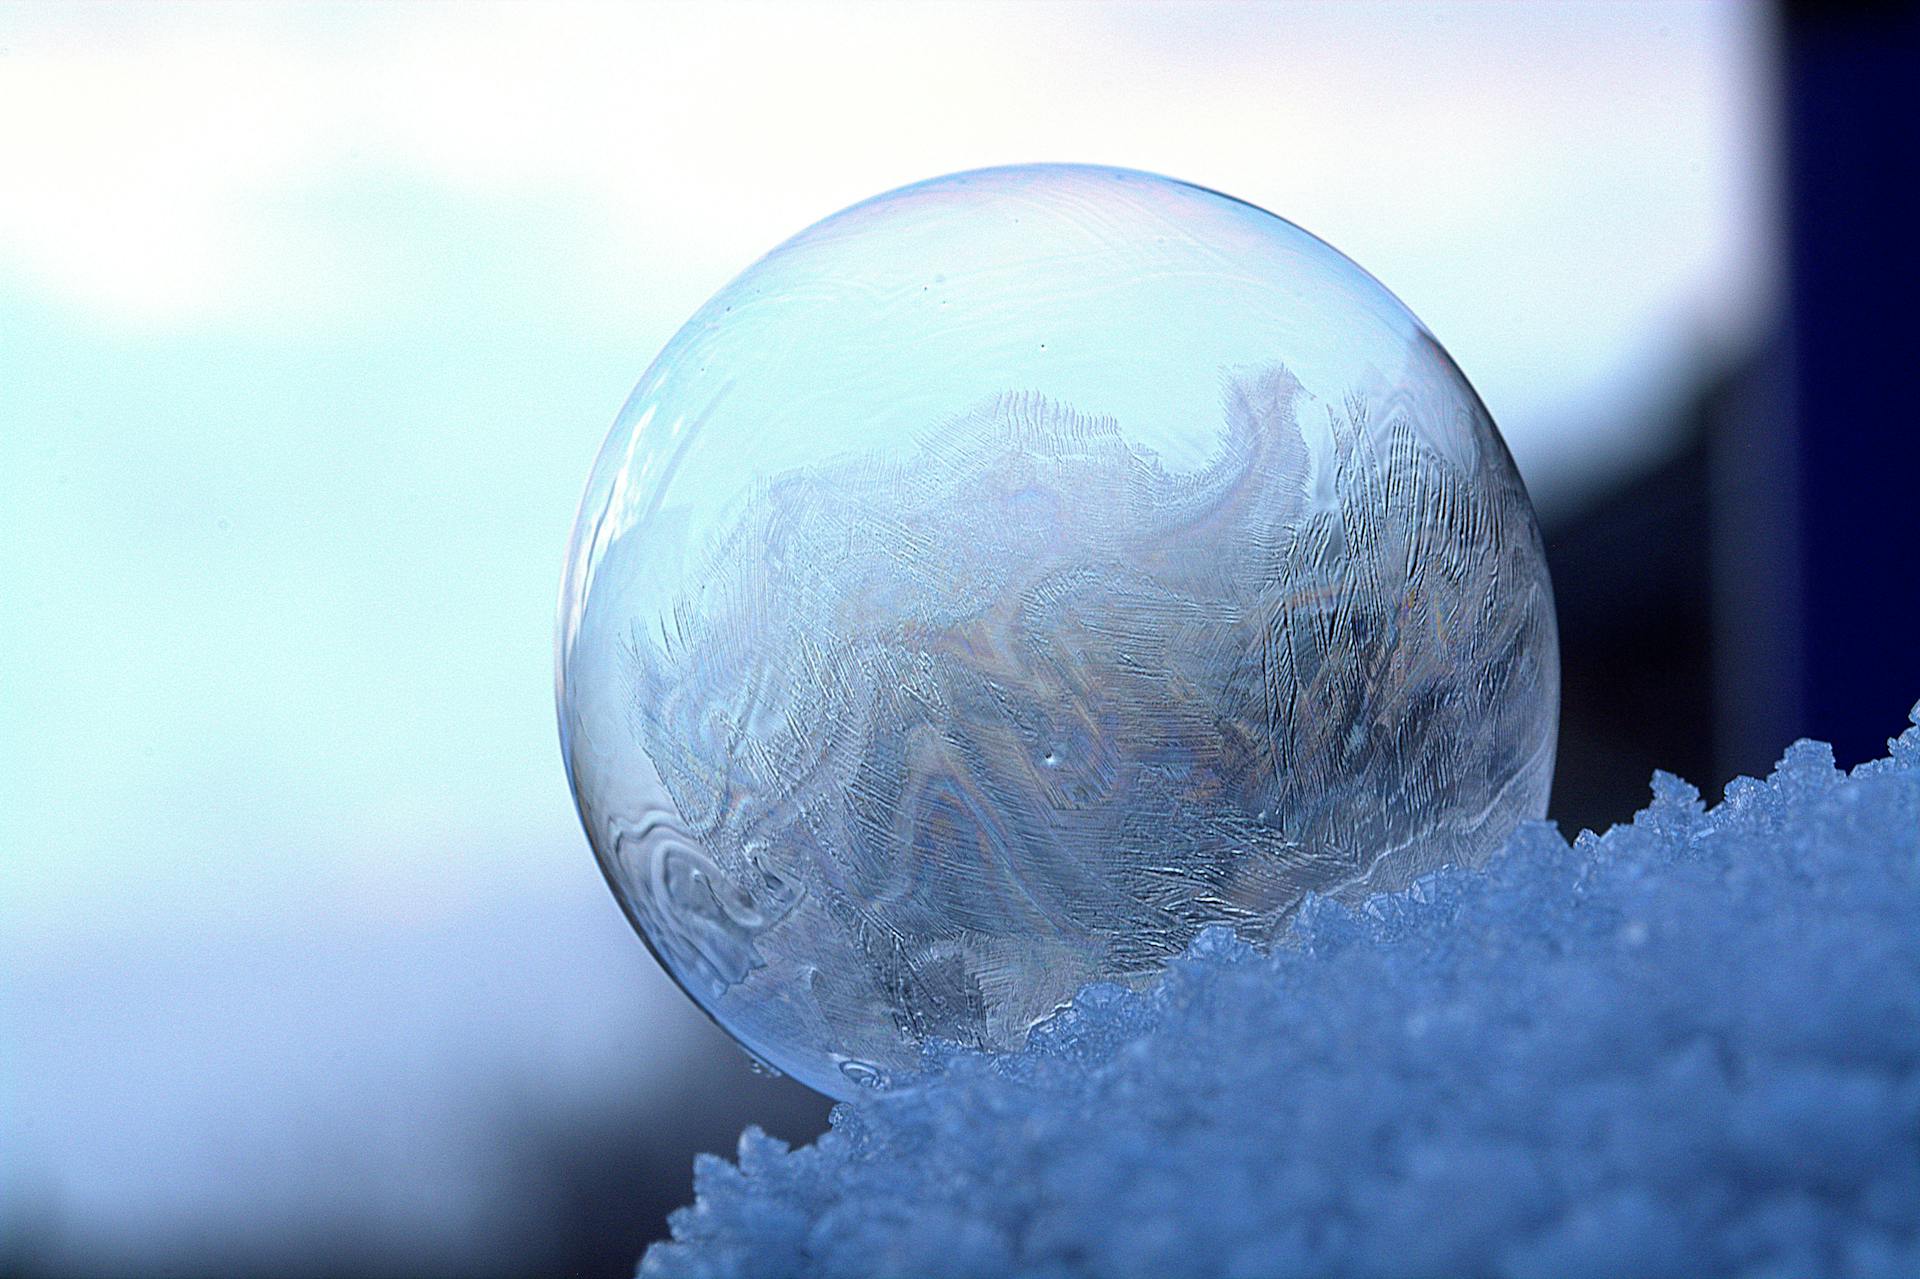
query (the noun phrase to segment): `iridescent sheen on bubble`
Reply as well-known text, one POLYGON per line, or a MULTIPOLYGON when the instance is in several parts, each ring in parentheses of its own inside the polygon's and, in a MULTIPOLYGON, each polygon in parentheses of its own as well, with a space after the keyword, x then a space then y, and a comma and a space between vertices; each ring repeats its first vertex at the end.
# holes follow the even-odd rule
POLYGON ((1213 192, 1137 172, 1033 165, 950 176, 855 205, 780 246, 708 302, 650 367, 605 444, 580 512, 560 608, 560 719, 569 773, 588 835, 623 908, 674 978, 759 1059, 836 1095, 911 1068, 928 1039, 1006 1050, 1089 980, 1145 983, 1210 922, 1270 940, 1309 893, 1354 899, 1447 863, 1474 863, 1545 806, 1556 735, 1558 660, 1550 588, 1531 505, 1488 414, 1445 353, 1398 301, 1347 259, 1288 222, 1213 192))

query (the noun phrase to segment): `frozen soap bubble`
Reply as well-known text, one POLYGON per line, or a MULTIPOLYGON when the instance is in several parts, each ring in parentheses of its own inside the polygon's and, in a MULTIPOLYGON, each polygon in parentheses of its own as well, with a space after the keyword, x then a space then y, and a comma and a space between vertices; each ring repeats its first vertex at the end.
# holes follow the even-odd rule
POLYGON ((1145 984, 1213 922, 1258 943, 1275 937, 1308 892, 1346 899, 1400 886, 1443 862, 1476 863, 1545 805, 1555 744, 1559 661, 1548 577, 1531 504, 1488 414, 1448 356, 1398 300, 1338 252, 1278 217, 1216 193, 1140 172, 1034 165, 941 177, 853 206, 779 246, 703 306, 648 369, 602 449, 579 514, 561 600, 559 709, 566 762, 587 833, 622 907, 673 977, 757 1058, 837 1096, 913 1067, 928 1039, 1007 1050, 1090 980, 1145 984))

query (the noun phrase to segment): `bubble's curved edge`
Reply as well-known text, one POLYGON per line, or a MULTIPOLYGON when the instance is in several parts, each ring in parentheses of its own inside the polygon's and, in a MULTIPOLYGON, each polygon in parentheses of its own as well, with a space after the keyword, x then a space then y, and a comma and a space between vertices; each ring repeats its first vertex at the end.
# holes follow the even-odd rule
MULTIPOLYGON (((600 447, 570 528, 569 551, 560 586, 555 637, 555 692, 560 745, 570 782, 574 780, 574 759, 565 694, 568 646, 592 588, 597 537, 582 535, 588 520, 606 521, 606 504, 596 499, 619 460, 618 440, 626 431, 629 456, 648 415, 640 412, 684 336, 701 325, 736 287, 775 257, 816 237, 822 229, 915 192, 965 186, 1001 178, 1071 174, 1153 184, 1195 193, 1258 215, 1328 253, 1378 293, 1439 356, 1486 423, 1509 473, 1525 498, 1525 485, 1477 391, 1411 308, 1367 270, 1327 240, 1270 209, 1198 182, 1129 166, 1072 161, 1033 161, 984 166, 922 178, 872 195, 819 218, 746 264, 694 311, 650 363, 622 405, 600 447)), ((626 917, 657 960, 684 985, 683 966, 670 963, 636 909, 594 833, 577 785, 569 787, 602 873, 626 917)), ((1558 661, 1552 663, 1554 719, 1558 717, 1558 661)), ((714 1023, 728 1029, 706 1000, 694 1000, 714 1023)), ((1552 611, 1550 580, 1544 578, 1548 594, 1548 622, 1557 636, 1557 620, 1552 611)), ((742 1043, 749 1055, 779 1074, 753 1046, 742 1043)), ((844 1101, 850 1095, 831 1083, 827 1090, 844 1101)), ((1553 740, 1548 740, 1547 774, 1550 778, 1553 740)), ((855 1080, 863 1090, 871 1087, 865 1078, 855 1080)))

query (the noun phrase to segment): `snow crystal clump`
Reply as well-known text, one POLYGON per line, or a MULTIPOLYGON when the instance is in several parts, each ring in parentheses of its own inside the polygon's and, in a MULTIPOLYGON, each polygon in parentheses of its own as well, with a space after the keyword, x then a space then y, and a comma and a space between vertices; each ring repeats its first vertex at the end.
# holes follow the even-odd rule
POLYGON ((923 1080, 836 1109, 832 1132, 799 1151, 749 1129, 735 1165, 704 1155, 696 1167, 697 1198, 641 1263, 643 1277, 1480 1275, 1547 1276, 1683 1274, 1912 1276, 1920 1273, 1920 706, 1888 758, 1842 774, 1825 745, 1796 743, 1767 782, 1739 778, 1711 811, 1675 776, 1655 774, 1653 803, 1629 824, 1567 844, 1547 825, 1525 826, 1483 871, 1443 871, 1353 908, 1310 898, 1270 955, 1209 929, 1148 993, 1092 984, 1013 1056, 933 1052, 923 1080))

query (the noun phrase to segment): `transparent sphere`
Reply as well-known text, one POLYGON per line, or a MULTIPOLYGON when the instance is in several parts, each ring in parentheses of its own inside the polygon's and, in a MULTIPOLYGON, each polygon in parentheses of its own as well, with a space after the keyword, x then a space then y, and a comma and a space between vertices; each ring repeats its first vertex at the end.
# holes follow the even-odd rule
POLYGON ((560 607, 559 707, 565 759, 587 833, 622 907, 675 980, 760 1060, 836 1096, 913 1067, 929 1039, 1002 1051, 1092 980, 1147 983, 1207 924, 1226 923, 1254 942, 1274 938, 1308 892, 1352 900, 1448 863, 1475 863, 1545 806, 1556 740, 1559 656, 1548 576, 1530 501, 1487 412, 1444 351, 1395 297, 1335 250, 1275 215, 1210 191, 1139 172, 1032 165, 945 176, 854 205, 780 245, 703 306, 648 369, 604 445, 578 516, 560 607))

